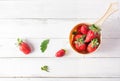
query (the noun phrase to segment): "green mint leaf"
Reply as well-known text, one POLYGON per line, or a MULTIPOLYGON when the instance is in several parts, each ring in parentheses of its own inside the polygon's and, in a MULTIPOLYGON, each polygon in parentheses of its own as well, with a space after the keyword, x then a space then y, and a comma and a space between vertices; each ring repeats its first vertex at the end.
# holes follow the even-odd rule
POLYGON ((47 48, 49 41, 49 39, 44 40, 41 44, 40 47, 40 48, 42 52, 46 52, 45 51, 47 48))
POLYGON ((48 66, 46 65, 44 66, 43 67, 42 65, 41 70, 48 72, 50 72, 48 70, 48 66))

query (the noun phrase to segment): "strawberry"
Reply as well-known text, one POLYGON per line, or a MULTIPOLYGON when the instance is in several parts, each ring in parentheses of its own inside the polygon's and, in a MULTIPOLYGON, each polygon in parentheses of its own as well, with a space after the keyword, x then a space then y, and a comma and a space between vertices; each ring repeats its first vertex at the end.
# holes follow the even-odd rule
POLYGON ((88 30, 88 26, 86 24, 82 24, 77 28, 77 32, 80 34, 87 34, 88 30))
POLYGON ((81 26, 78 26, 77 29, 76 33, 77 31, 77 34, 81 34, 81 26))
POLYGON ((78 35, 75 35, 74 39, 76 40, 82 37, 82 35, 80 34, 76 34, 78 35))
POLYGON ((75 44, 75 48, 79 51, 83 51, 86 50, 86 44, 75 44))
POLYGON ((97 27, 93 24, 94 25, 92 25, 88 28, 90 29, 87 34, 85 41, 85 42, 89 42, 93 39, 100 35, 100 31, 101 29, 97 27))
POLYGON ((61 57, 65 55, 65 51, 66 50, 62 49, 58 51, 57 51, 55 56, 57 57, 61 57))
POLYGON ((88 26, 84 24, 83 24, 80 29, 81 33, 86 35, 88 31, 88 26))
POLYGON ((31 48, 30 47, 27 43, 22 41, 22 40, 18 38, 17 40, 18 42, 19 49, 25 54, 29 54, 31 52, 31 48))
POLYGON ((87 50, 89 53, 95 51, 99 45, 98 39, 96 38, 92 40, 89 44, 87 48, 87 50))
POLYGON ((94 32, 91 30, 89 30, 86 37, 85 42, 89 42, 96 37, 94 32))
POLYGON ((85 51, 86 49, 86 44, 84 42, 85 35, 82 35, 82 37, 78 39, 74 42, 75 44, 75 48, 79 51, 85 51))

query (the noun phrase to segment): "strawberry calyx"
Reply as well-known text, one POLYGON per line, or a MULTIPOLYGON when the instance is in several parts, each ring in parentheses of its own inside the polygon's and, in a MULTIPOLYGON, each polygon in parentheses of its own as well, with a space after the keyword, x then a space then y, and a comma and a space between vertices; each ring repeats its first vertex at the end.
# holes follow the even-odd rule
POLYGON ((66 53, 66 50, 62 48, 61 50, 65 51, 66 53))
POLYGON ((99 44, 98 39, 96 38, 91 41, 92 48, 94 48, 98 46, 99 44))
POLYGON ((72 34, 75 35, 77 34, 77 31, 73 31, 72 34))
POLYGON ((18 38, 17 41, 18 41, 18 45, 19 45, 23 42, 22 39, 18 38))
POLYGON ((96 33, 100 33, 101 29, 98 27, 94 25, 96 24, 92 24, 89 28, 91 30, 96 33))
POLYGON ((84 40, 86 35, 82 35, 82 37, 77 39, 75 42, 76 45, 77 43, 80 47, 81 44, 84 44, 84 40))

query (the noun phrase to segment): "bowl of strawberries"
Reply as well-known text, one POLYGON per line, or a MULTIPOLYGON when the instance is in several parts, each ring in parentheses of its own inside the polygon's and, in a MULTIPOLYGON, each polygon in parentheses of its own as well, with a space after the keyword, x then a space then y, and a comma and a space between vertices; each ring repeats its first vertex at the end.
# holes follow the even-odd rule
POLYGON ((73 28, 70 33, 69 39, 71 47, 77 52, 81 54, 89 54, 95 51, 96 51, 99 46, 101 42, 101 31, 100 33, 101 29, 94 24, 81 23, 79 24, 74 27, 73 28))

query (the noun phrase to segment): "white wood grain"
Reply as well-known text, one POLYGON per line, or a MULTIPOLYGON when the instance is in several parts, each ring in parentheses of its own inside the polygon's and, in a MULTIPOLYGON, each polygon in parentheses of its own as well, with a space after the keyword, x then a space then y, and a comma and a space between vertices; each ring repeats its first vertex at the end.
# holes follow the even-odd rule
POLYGON ((119 81, 120 79, 120 78, 0 78, 0 81, 57 81, 55 80, 60 81, 119 81))
MULTIPOLYGON (((97 18, 103 15, 111 2, 115 2, 120 0, 88 0, 90 1, 86 0, 74 0, 76 1, 72 0, 51 0, 53 1, 49 0, 9 0, 11 1, 7 0, 0 0, 0 8, 1 12, 0 14, 0 18, 97 18)), ((112 16, 114 17, 118 17, 118 13, 117 13, 112 16)))
MULTIPOLYGON (((93 23, 98 19, 65 19, 67 20, 61 19, 16 19, 18 20, 14 19, 0 19, 0 38, 16 38, 20 37, 25 38, 69 38, 69 34, 72 28, 79 23, 86 22, 93 23)), ((107 19, 101 28, 102 30, 102 34, 103 38, 120 38, 120 26, 119 28, 120 24, 120 18, 114 18, 112 19, 107 19)))
POLYGON ((0 70, 0 77, 30 77, 28 78, 33 77, 120 77, 120 69, 119 71, 120 65, 120 59, 118 58, 105 58, 107 59, 101 58, 69 58, 37 58, 27 58, 29 59, 19 58, 14 59, 10 58, 12 59, 0 59, 0 65, 1 63, 0 70), (51 72, 47 72, 41 71, 40 67, 44 65, 48 65, 49 67, 49 71, 51 72))

